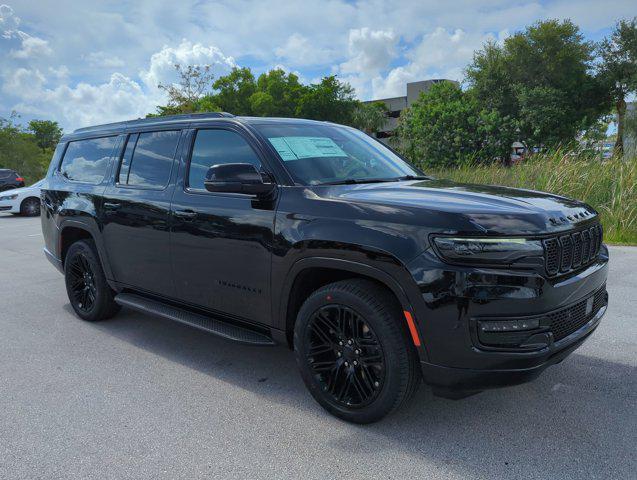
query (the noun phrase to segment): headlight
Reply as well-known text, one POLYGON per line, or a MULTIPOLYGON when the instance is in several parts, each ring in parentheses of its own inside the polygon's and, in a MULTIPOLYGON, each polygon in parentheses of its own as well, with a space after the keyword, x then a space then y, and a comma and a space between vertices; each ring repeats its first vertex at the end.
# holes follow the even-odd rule
POLYGON ((486 265, 490 264, 501 265, 508 265, 519 262, 528 257, 535 257, 535 261, 528 262, 535 264, 540 263, 544 253, 541 241, 522 238, 495 238, 485 237, 481 238, 475 237, 460 238, 456 237, 434 237, 434 243, 438 254, 445 260, 451 263, 457 263, 475 265, 486 265))
POLYGON ((17 198, 18 196, 18 194, 12 194, 14 195, 0 196, 0 201, 7 200, 13 200, 17 198))

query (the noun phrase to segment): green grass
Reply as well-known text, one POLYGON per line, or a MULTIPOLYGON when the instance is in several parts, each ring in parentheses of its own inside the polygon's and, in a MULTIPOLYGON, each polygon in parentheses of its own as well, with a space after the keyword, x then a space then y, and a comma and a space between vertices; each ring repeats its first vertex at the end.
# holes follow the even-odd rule
POLYGON ((614 159, 602 161, 562 152, 549 154, 537 155, 518 165, 508 168, 496 165, 467 164, 454 169, 427 170, 427 172, 439 178, 445 178, 459 182, 510 186, 515 187, 549 192, 584 201, 600 212, 605 233, 605 241, 609 243, 637 245, 637 156, 627 159, 614 159))

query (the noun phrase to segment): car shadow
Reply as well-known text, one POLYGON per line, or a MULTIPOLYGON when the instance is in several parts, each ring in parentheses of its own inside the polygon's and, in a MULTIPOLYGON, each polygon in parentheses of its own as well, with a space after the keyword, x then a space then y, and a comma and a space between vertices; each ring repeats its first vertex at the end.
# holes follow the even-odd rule
MULTIPOLYGON (((392 456, 399 450, 401 457, 425 458, 434 465, 442 465, 485 478, 500 476, 542 478, 628 478, 634 473, 637 438, 637 371, 633 366, 575 353, 558 365, 550 368, 532 383, 504 389, 492 390, 458 401, 436 398, 428 387, 422 385, 414 399, 406 408, 376 424, 364 426, 344 424, 335 429, 332 444, 353 456, 372 454, 392 456)), ((316 419, 324 415, 325 422, 334 422, 312 399, 298 375, 293 354, 286 348, 251 347, 240 345, 171 321, 124 310, 119 316, 107 322, 92 324, 97 330, 220 380, 231 383, 277 403, 308 411, 316 419)))

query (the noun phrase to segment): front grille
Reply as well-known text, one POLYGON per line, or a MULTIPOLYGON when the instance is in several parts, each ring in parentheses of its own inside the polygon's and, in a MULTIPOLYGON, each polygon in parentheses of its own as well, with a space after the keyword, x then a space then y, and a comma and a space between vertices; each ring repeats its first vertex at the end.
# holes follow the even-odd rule
POLYGON ((550 276, 567 273, 592 263, 597 258, 602 242, 603 231, 600 224, 593 225, 595 226, 546 239, 543 242, 545 258, 545 265, 546 273, 550 276))
POLYGON ((592 309, 587 314, 587 303, 591 297, 586 298, 571 306, 552 312, 547 315, 548 321, 548 327, 553 334, 555 342, 563 339, 583 326, 595 316, 601 307, 605 305, 607 301, 607 294, 604 286, 592 295, 593 300, 592 309))

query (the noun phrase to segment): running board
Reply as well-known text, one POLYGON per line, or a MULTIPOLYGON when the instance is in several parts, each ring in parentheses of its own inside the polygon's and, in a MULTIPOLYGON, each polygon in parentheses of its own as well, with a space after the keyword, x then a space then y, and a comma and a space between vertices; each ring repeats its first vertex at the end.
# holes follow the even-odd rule
POLYGON ((121 293, 116 295, 114 299, 119 305, 126 306, 141 312, 159 316, 209 332, 223 338, 248 345, 261 346, 276 345, 272 338, 266 334, 211 317, 192 312, 135 294, 127 293, 121 293))

